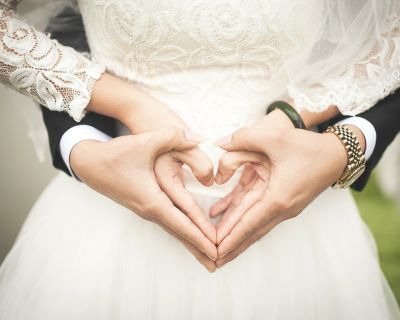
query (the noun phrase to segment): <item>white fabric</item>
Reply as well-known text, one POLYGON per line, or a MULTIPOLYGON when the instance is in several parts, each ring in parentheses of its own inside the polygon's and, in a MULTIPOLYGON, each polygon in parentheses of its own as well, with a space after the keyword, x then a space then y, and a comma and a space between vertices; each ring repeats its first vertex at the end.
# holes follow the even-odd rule
POLYGON ((110 136, 95 128, 91 126, 87 125, 80 125, 72 127, 65 132, 60 140, 60 152, 64 162, 73 177, 74 175, 70 165, 70 154, 74 146, 80 142, 87 140, 94 140, 104 142, 108 141, 112 139, 110 136))
POLYGON ((98 80, 104 71, 104 67, 97 63, 93 62, 70 48, 65 47, 52 40, 43 33, 37 31, 27 23, 22 21, 9 9, 11 5, 19 1, 0 0, 0 82, 22 93, 31 97, 37 102, 54 111, 66 111, 77 121, 81 120, 85 114, 85 110, 90 100, 94 82, 98 80))
MULTIPOLYGON (((69 160, 72 149, 79 142, 87 140, 108 141, 112 139, 112 138, 101 131, 89 125, 78 125, 66 131, 63 135, 60 141, 60 149, 62 157, 71 175, 74 175, 71 169, 69 160)), ((337 122, 337 124, 350 124, 358 127, 363 134, 366 142, 365 157, 367 161, 370 158, 375 148, 376 142, 376 131, 373 125, 366 119, 359 117, 350 117, 337 122)))
MULTIPOLYGON (((59 175, 50 184, 34 207, 15 245, 0 269, 0 320, 105 319, 115 320, 136 319, 172 319, 176 320, 209 319, 304 319, 311 320, 364 319, 400 319, 400 312, 380 269, 373 241, 359 214, 349 191, 327 190, 296 218, 282 223, 234 261, 211 275, 173 238, 156 225, 146 221, 72 179, 59 175)), ((181 116, 191 129, 212 141, 241 127, 250 125, 264 114, 266 106, 275 94, 265 84, 274 77, 274 69, 282 60, 288 50, 302 44, 302 35, 314 27, 307 13, 316 3, 312 0, 301 1, 253 0, 244 1, 122 0, 81 0, 80 4, 93 56, 106 65, 109 71, 133 81, 141 88, 159 98, 181 116)), ((238 180, 237 173, 228 185, 206 188, 196 183, 193 176, 185 169, 185 184, 206 212, 210 205, 227 193, 238 180)), ((216 163, 222 150, 203 143, 202 148, 216 163)))
POLYGON ((290 56, 285 59, 283 70, 289 77, 288 91, 298 110, 305 109, 317 112, 335 104, 344 115, 355 115, 364 111, 375 105, 377 101, 383 98, 400 86, 400 1, 396 0, 315 0, 313 14, 308 23, 314 29, 309 29, 303 47, 298 50, 294 50, 290 56), (316 8, 320 5, 320 11, 316 8))
MULTIPOLYGON (((274 72, 273 82, 268 74, 264 79, 265 84, 276 96, 289 95, 298 110, 305 108, 314 111, 321 111, 332 105, 336 105, 342 113, 354 115, 366 110, 400 86, 400 2, 396 0, 331 0, 283 1, 271 0, 259 4, 261 11, 269 16, 267 20, 241 20, 242 16, 224 4, 224 0, 214 2, 216 11, 209 26, 206 15, 193 22, 203 31, 192 34, 195 40, 199 40, 205 27, 212 37, 206 40, 228 60, 240 58, 245 65, 255 58, 267 62, 268 73, 274 72), (244 57, 228 43, 232 40, 244 41, 249 45, 255 44, 261 40, 248 33, 241 38, 237 38, 238 25, 243 24, 249 28, 255 28, 259 22, 264 23, 269 36, 262 45, 254 46, 249 56, 244 57), (218 28, 223 38, 218 39, 212 28, 218 28), (285 32, 285 37, 278 36, 285 32)), ((4 30, 0 34, 6 40, 0 49, 5 65, 1 73, 4 83, 30 96, 54 110, 68 110, 78 122, 83 116, 82 107, 87 105, 90 98, 91 88, 102 72, 101 67, 69 52, 61 46, 57 47, 42 34, 37 32, 27 24, 17 20, 8 9, 16 6, 22 0, 0 0, 0 16, 4 30), (74 61, 66 73, 64 63, 61 75, 49 77, 39 67, 57 66, 56 59, 74 61), (8 37, 15 28, 25 35, 12 44, 8 37), (20 60, 19 54, 33 49, 30 59, 20 60), (82 64, 79 76, 77 58, 82 64), (79 88, 70 88, 71 83, 79 88)), ((178 31, 176 17, 165 10, 174 6, 180 9, 178 0, 164 0, 163 6, 157 8, 157 0, 146 5, 156 9, 154 17, 150 20, 137 15, 124 23, 146 28, 138 33, 154 30, 147 23, 151 20, 168 19, 169 27, 178 31)), ((153 62, 165 55, 170 59, 190 50, 182 43, 178 46, 156 50, 153 62)), ((114 16, 110 22, 117 21, 114 13, 131 16, 123 10, 124 2, 113 0, 101 4, 111 9, 105 14, 114 16)), ((75 1, 62 1, 36 0, 30 2, 33 11, 35 5, 48 5, 56 11, 67 5, 76 5, 75 1)), ((207 1, 199 0, 191 3, 196 15, 202 12, 207 1)), ((133 41, 137 47, 144 38, 136 38, 121 29, 124 41, 133 41)), ((167 72, 170 67, 161 61, 160 72, 167 72)), ((48 12, 43 14, 43 20, 48 21, 48 12)), ((154 64, 145 66, 154 69, 154 64)), ((128 3, 132 8, 136 3, 128 3)), ((144 55, 148 49, 139 53, 144 55)), ((117 22, 120 28, 124 25, 117 22)), ((197 47, 202 41, 195 43, 197 47)))
POLYGON ((353 125, 359 128, 363 134, 365 139, 366 146, 365 153, 365 157, 367 161, 372 155, 375 148, 377 135, 376 132, 375 127, 367 120, 361 117, 349 117, 338 122, 337 124, 342 124, 342 125, 346 124, 353 125))
MULTIPOLYGON (((282 223, 233 262, 213 274, 209 274, 180 243, 154 224, 144 220, 73 179, 61 174, 50 184, 34 207, 13 249, 0 269, 0 319, 5 320, 69 320, 104 319, 115 320, 138 319, 164 320, 221 319, 241 320, 258 319, 300 319, 315 320, 360 319, 367 320, 386 319, 399 319, 399 314, 393 297, 381 272, 373 241, 359 214, 349 191, 327 190, 297 218, 282 223)), ((196 194, 196 198, 205 210, 217 199, 196 194)), ((189 183, 190 190, 197 187, 189 183)))
MULTIPOLYGON (((298 110, 306 108, 312 111, 319 111, 336 104, 343 114, 357 114, 371 107, 379 100, 400 86, 400 2, 388 0, 312 0, 300 1, 286 0, 252 1, 248 2, 219 0, 213 2, 198 0, 182 6, 179 0, 165 0, 142 3, 134 1, 80 2, 93 55, 106 65, 113 72, 125 78, 140 82, 149 87, 159 87, 170 91, 183 90, 187 84, 186 68, 197 69, 200 74, 204 67, 224 71, 216 74, 223 75, 229 83, 240 76, 254 90, 264 92, 265 104, 288 94, 298 110), (259 78, 257 85, 250 79, 254 76, 259 78), (249 18, 249 12, 258 12, 249 18), (99 15, 89 14, 92 9, 99 15), (99 34, 103 35, 102 41, 98 41, 99 34), (263 31, 254 33, 255 28, 263 31)), ((191 84, 200 84, 197 76, 191 84)), ((220 79, 211 78, 209 85, 220 79)))

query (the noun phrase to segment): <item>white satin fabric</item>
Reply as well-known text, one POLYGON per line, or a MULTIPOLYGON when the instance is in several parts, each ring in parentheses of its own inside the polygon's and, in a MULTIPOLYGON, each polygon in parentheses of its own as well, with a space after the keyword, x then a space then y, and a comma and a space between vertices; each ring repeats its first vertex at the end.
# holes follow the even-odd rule
MULTIPOLYGON (((17 241, 0 270, 0 320, 105 319, 115 320, 136 319, 239 319, 305 319, 309 320, 342 319, 400 319, 400 312, 379 266, 374 242, 360 217, 349 191, 327 190, 296 218, 282 223, 235 260, 212 275, 207 272, 180 243, 157 226, 144 220, 72 179, 60 174, 46 189, 31 212, 17 241)), ((310 24, 313 0, 293 1, 181 1, 177 0, 129 1, 81 0, 80 4, 93 56, 106 65, 109 71, 132 81, 167 104, 184 119, 191 128, 211 141, 244 126, 250 125, 264 114, 266 104, 274 95, 266 84, 273 78, 276 67, 293 46, 301 46, 310 24)), ((206 212, 211 205, 229 191, 238 179, 239 171, 226 186, 207 188, 199 185, 186 169, 186 185, 206 212)), ((222 151, 209 143, 200 146, 216 164, 222 151)))

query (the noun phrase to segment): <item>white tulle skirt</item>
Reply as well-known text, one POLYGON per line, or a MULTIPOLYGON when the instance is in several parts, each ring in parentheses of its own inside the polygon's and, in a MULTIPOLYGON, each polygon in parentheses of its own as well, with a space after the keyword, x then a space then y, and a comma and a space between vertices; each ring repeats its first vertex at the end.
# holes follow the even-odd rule
MULTIPOLYGON (((217 319, 292 319, 301 320, 324 319, 379 320, 400 318, 398 307, 380 269, 373 240, 360 217, 349 191, 327 190, 298 217, 282 223, 238 258, 213 274, 207 272, 180 243, 157 226, 138 217, 126 209, 63 174, 59 174, 45 190, 32 210, 13 248, 2 265, 0 273, 0 320, 76 320, 107 319, 111 320, 140 319, 206 320, 217 319)), ((215 200, 211 197, 198 194, 197 198, 206 209, 215 200)))

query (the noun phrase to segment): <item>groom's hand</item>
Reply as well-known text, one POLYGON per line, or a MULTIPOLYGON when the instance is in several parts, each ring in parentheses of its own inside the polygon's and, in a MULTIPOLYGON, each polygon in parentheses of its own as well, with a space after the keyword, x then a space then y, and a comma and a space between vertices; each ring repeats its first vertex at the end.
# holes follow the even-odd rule
POLYGON ((184 243, 201 263, 211 271, 215 270, 214 261, 217 257, 217 251, 214 243, 208 239, 200 229, 184 214, 178 209, 158 185, 154 173, 154 163, 158 157, 173 150, 184 152, 196 147, 198 142, 186 139, 183 129, 167 128, 137 135, 118 137, 108 142, 84 141, 76 145, 72 150, 70 161, 73 171, 81 180, 94 189, 128 208, 145 219, 158 223, 184 243))
POLYGON ((245 163, 252 163, 251 168, 246 168, 243 175, 247 174, 251 178, 242 177, 242 187, 233 195, 229 195, 224 201, 217 203, 211 211, 214 215, 227 210, 231 211, 231 218, 225 219, 217 231, 219 241, 217 266, 220 267, 236 257, 282 221, 296 216, 323 191, 327 188, 341 176, 347 163, 347 158, 345 150, 340 141, 333 134, 321 134, 299 129, 287 128, 269 129, 260 126, 240 129, 219 145, 228 152, 222 156, 216 178, 217 182, 222 184, 230 178, 238 167, 245 163), (264 169, 257 173, 253 166, 264 169), (242 197, 247 199, 246 205, 242 205, 242 197), (257 159, 255 153, 266 157, 257 159), (253 161, 248 159, 254 157, 253 161))

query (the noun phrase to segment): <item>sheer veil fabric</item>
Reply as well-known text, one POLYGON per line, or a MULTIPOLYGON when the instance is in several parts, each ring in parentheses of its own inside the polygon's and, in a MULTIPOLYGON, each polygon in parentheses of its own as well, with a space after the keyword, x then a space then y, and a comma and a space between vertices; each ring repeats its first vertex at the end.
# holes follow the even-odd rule
MULTIPOLYGON (((366 110, 400 86, 400 3, 396 0, 318 0, 309 18, 313 21, 313 27, 307 35, 306 45, 289 53, 280 69, 274 72, 274 78, 266 83, 274 92, 276 100, 283 98, 292 100, 298 110, 305 108, 316 112, 321 111, 332 105, 336 105, 343 114, 355 115, 366 110)), ((40 30, 44 30, 48 22, 67 6, 79 12, 79 6, 76 0, 35 0, 20 2, 19 11, 21 15, 40 30)), ((33 140, 39 158, 41 160, 45 146, 43 128, 38 127, 33 121, 29 121, 30 112, 21 107, 22 111, 30 129, 30 135, 33 140)), ((66 19, 57 22, 59 28, 71 28, 76 21, 66 19)))
MULTIPOLYGON (((291 99, 298 110, 305 108, 316 112, 321 111, 332 105, 336 105, 343 114, 355 115, 366 110, 400 86, 400 2, 396 0, 316 0, 308 16, 314 23, 307 35, 306 45, 287 53, 284 64, 274 71, 274 78, 266 80, 265 86, 273 89, 275 99, 291 99)), ((40 29, 43 30, 48 21, 67 6, 79 11, 79 6, 76 0, 36 0, 21 2, 20 9, 21 15, 40 29)), ((36 125, 28 120, 29 126, 35 133, 33 137, 39 154, 43 154, 43 142, 39 142, 44 135, 36 125)), ((72 28, 75 21, 65 20, 58 22, 58 27, 72 28)), ((25 118, 29 119, 29 112, 20 109, 25 113, 25 118)))
MULTIPOLYGON (((177 320, 230 319, 237 320, 262 319, 353 320, 400 319, 399 308, 380 268, 373 239, 365 226, 349 191, 327 189, 297 217, 280 224, 236 259, 213 274, 208 273, 179 242, 156 225, 148 222, 75 180, 61 173, 49 185, 35 204, 14 246, 0 269, 0 320, 104 319, 177 320)), ((395 1, 257 0, 78 0, 92 56, 110 72, 135 84, 167 105, 181 117, 193 131, 213 141, 242 127, 251 125, 265 114, 266 103, 279 97, 293 98, 299 108, 323 109, 334 100, 345 113, 355 113, 372 106, 373 102, 399 85, 384 80, 392 78, 398 68, 397 5, 395 1), (358 88, 349 95, 337 88, 358 88)), ((239 170, 231 179, 229 184, 207 188, 199 184, 188 168, 184 167, 185 185, 206 214, 211 205, 227 194, 239 180, 239 170)), ((216 166, 223 151, 210 142, 200 146, 216 166)))
MULTIPOLYGON (((332 105, 336 105, 344 114, 355 115, 368 109, 400 86, 400 1, 396 0, 314 0, 312 11, 308 12, 308 16, 313 22, 313 28, 309 30, 305 45, 288 52, 279 71, 275 70, 275 77, 268 80, 268 85, 276 87, 276 98, 288 96, 293 100, 298 109, 306 108, 312 111, 321 111, 332 105), (341 85, 337 86, 338 78, 341 85)), ((79 12, 79 6, 76 0, 36 0, 32 1, 22 1, 21 10, 24 16, 41 28, 53 17, 68 6, 79 12)), ((59 23, 59 28, 71 28, 74 21, 64 20, 59 23)))

